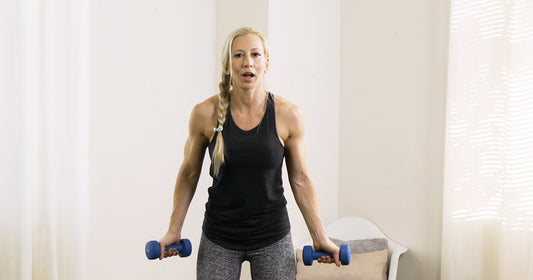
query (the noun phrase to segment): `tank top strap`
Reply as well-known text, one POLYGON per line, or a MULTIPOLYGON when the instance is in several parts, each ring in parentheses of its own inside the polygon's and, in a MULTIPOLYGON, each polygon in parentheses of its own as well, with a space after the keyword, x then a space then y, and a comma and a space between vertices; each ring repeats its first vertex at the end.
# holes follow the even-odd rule
POLYGON ((276 132, 276 126, 275 107, 275 101, 274 96, 271 92, 267 92, 267 102, 265 115, 268 127, 276 132))

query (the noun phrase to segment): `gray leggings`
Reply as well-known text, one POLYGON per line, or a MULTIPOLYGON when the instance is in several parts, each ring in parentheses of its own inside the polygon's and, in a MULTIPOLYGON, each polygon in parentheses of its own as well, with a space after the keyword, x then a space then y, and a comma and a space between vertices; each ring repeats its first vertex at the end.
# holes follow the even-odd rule
POLYGON ((241 266, 244 261, 249 261, 253 280, 295 280, 296 268, 296 262, 291 235, 289 234, 281 240, 275 243, 260 249, 248 251, 236 251, 227 249, 213 243, 202 234, 198 253, 197 270, 197 280, 239 280, 241 272, 241 266))

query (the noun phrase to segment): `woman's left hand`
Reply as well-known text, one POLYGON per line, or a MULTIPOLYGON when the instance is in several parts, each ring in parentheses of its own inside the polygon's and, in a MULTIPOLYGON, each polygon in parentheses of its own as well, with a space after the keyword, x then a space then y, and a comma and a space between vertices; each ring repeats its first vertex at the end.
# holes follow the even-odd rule
POLYGON ((331 253, 333 256, 333 260, 331 257, 327 256, 320 257, 318 260, 319 263, 335 263, 339 268, 340 266, 340 259, 339 254, 340 250, 339 247, 328 238, 320 242, 314 242, 313 246, 315 251, 325 251, 331 253))

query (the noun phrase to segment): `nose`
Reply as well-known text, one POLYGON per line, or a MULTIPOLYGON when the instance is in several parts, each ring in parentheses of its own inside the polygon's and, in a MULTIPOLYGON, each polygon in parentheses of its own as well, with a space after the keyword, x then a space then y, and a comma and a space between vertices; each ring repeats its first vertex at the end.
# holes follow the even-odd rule
POLYGON ((252 67, 253 65, 253 61, 251 57, 250 56, 246 56, 246 58, 244 60, 244 65, 242 66, 247 67, 252 67))

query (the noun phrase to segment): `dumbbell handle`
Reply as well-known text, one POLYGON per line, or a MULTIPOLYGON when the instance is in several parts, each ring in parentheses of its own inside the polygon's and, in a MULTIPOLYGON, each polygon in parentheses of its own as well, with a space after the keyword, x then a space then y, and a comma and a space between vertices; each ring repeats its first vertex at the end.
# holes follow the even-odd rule
POLYGON ((313 251, 312 254, 312 259, 314 260, 318 259, 322 257, 328 257, 333 258, 333 254, 330 253, 325 251, 313 251))
POLYGON ((169 245, 165 247, 165 251, 168 252, 169 249, 176 249, 179 253, 179 251, 183 251, 183 246, 180 244, 173 244, 169 245))

